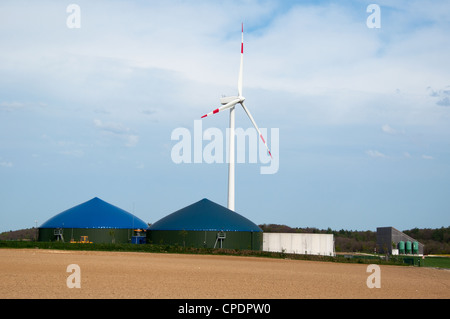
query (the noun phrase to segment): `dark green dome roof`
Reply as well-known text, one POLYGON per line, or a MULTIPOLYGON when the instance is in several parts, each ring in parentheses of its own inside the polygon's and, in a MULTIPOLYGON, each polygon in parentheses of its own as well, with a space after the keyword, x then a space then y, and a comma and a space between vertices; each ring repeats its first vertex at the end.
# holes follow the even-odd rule
POLYGON ((206 198, 179 210, 161 219, 150 226, 148 230, 179 230, 202 231, 237 231, 262 232, 261 228, 246 218, 237 213, 211 201, 206 198))

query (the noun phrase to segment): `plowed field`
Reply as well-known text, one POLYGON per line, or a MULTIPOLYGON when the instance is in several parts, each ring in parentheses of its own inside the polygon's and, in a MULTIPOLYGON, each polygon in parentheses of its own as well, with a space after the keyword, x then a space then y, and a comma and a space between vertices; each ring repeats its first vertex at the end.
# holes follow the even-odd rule
POLYGON ((200 298, 205 299, 218 298, 249 299, 247 298, 272 299, 324 298, 450 298, 450 270, 423 268, 408 266, 380 266, 380 288, 368 288, 367 280, 371 273, 367 272, 367 265, 249 257, 115 252, 69 251, 34 249, 0 249, 0 298, 140 298, 181 299, 200 298), (79 276, 81 288, 68 288, 66 279, 73 274, 67 271, 67 265, 78 264, 80 271, 79 276))

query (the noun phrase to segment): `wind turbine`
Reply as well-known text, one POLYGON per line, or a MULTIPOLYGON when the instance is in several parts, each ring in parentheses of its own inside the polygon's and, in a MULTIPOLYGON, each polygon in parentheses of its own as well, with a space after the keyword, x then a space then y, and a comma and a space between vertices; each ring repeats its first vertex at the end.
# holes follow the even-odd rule
POLYGON ((244 48, 243 39, 243 22, 241 25, 242 33, 241 50, 240 65, 238 81, 238 95, 234 96, 224 97, 220 99, 222 106, 202 116, 204 118, 228 109, 230 109, 230 117, 229 140, 229 156, 228 195, 228 209, 233 210, 235 209, 235 105, 239 103, 244 110, 254 126, 267 149, 270 156, 272 157, 272 155, 263 136, 260 131, 250 112, 244 103, 245 99, 242 95, 242 87, 243 83, 242 79, 243 75, 243 52, 244 48))

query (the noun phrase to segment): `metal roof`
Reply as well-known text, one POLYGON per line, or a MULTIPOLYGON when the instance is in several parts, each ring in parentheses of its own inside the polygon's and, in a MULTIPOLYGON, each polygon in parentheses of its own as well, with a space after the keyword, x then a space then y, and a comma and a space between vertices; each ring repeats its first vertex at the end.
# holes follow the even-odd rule
POLYGON ((95 198, 69 209, 58 214, 48 220, 41 225, 40 228, 108 228, 129 229, 142 228, 147 229, 148 225, 142 220, 130 213, 95 197, 95 198))
POLYGON ((151 225, 148 229, 151 230, 175 230, 208 231, 239 231, 262 232, 261 228, 246 218, 235 212, 224 207, 205 198, 197 202, 179 210, 163 218, 151 225))

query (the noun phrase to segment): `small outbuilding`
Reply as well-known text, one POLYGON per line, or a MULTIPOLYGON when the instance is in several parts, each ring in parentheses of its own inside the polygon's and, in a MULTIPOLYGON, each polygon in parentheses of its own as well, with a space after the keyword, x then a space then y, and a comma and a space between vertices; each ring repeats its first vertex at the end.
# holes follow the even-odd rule
POLYGON ((424 245, 413 238, 400 231, 393 227, 377 227, 377 252, 382 253, 406 255, 423 255, 424 251, 424 245))
POLYGON ((39 227, 39 241, 61 241, 70 242, 117 243, 131 243, 136 231, 144 231, 149 227, 143 220, 124 210, 95 197, 88 201, 64 211, 56 215, 45 222, 39 227))
POLYGON ((197 202, 179 210, 161 219, 150 226, 147 231, 147 243, 176 245, 188 247, 220 248, 262 250, 262 229, 253 222, 239 214, 205 198, 197 202))

